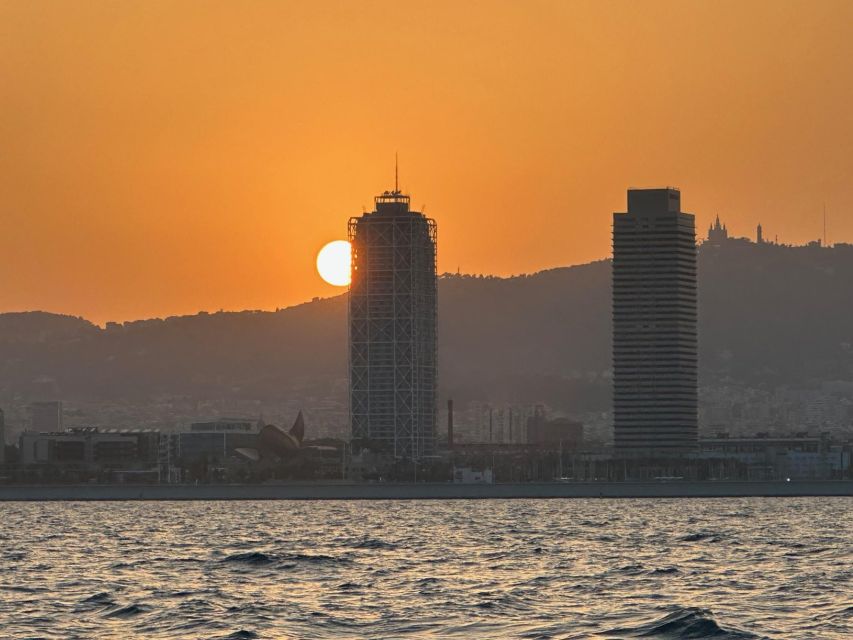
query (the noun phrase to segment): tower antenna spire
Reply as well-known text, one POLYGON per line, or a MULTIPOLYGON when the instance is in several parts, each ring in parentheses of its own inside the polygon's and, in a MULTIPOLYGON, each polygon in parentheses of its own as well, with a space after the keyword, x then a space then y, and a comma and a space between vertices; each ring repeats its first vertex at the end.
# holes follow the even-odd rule
POLYGON ((398 178, 398 154, 399 153, 395 152, 395 193, 399 193, 398 178))

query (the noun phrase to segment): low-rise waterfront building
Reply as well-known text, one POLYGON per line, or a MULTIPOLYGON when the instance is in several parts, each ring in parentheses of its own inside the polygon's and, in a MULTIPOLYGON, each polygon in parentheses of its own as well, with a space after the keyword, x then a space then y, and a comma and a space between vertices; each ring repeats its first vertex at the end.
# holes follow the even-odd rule
POLYGON ((159 446, 159 432, 150 430, 115 430, 101 431, 95 428, 74 428, 63 432, 41 433, 26 431, 20 435, 19 442, 20 462, 24 465, 48 464, 57 465, 75 465, 82 466, 156 464, 159 446))
MULTIPOLYGON (((788 479, 830 479, 846 477, 851 467, 851 447, 832 442, 828 437, 803 434, 788 436, 771 436, 767 434, 758 434, 752 437, 730 437, 723 432, 714 437, 699 439, 700 450, 697 458, 706 461, 720 460, 720 475, 726 474, 724 463, 733 461, 740 464, 740 477, 757 480, 788 479)), ((709 468, 713 471, 713 463, 709 468)))

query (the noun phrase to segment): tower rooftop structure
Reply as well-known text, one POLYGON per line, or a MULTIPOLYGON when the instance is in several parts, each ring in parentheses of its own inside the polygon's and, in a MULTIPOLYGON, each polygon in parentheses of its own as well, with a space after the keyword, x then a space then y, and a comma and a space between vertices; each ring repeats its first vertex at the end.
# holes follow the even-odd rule
POLYGON ((651 188, 646 189, 640 188, 630 188, 627 193, 628 212, 634 215, 641 216, 658 215, 662 212, 679 212, 681 195, 677 187, 669 187, 651 188))
POLYGON ((392 191, 385 191, 374 197, 374 205, 375 209, 374 213, 380 214, 385 213, 408 213, 410 206, 410 196, 398 190, 392 191))

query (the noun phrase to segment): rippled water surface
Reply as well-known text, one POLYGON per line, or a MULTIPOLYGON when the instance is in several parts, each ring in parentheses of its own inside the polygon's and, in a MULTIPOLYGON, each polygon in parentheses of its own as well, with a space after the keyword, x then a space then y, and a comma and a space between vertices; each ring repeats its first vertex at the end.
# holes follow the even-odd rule
POLYGON ((0 636, 4 638, 329 638, 455 637, 462 638, 852 638, 853 630, 853 498, 755 499, 306 502, 200 502, 8 503, 0 505, 0 636))

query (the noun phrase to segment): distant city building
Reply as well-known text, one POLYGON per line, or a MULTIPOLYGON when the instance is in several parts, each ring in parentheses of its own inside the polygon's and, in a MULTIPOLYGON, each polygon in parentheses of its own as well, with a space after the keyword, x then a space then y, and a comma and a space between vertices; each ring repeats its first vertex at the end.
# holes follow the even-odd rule
POLYGON ((527 428, 528 420, 539 409, 534 405, 494 404, 474 401, 463 405, 459 418, 454 424, 454 443, 465 444, 523 444, 527 442, 527 428))
MULTIPOLYGON (((727 434, 721 433, 712 438, 704 438, 699 441, 699 458, 705 460, 736 461, 744 466, 745 478, 758 480, 807 479, 840 479, 848 473, 851 466, 851 447, 830 442, 829 438, 809 436, 804 434, 789 436, 772 436, 768 434, 761 434, 750 437, 731 437, 727 434)), ((725 467, 720 467, 720 476, 726 473, 725 467)))
POLYGON ((30 427, 30 431, 45 433, 63 431, 64 426, 63 419, 63 410, 61 401, 44 401, 42 402, 33 402, 28 407, 30 427))
POLYGON ((756 234, 756 244, 762 244, 764 243, 763 234, 763 229, 761 224, 760 223, 757 225, 756 234))
POLYGON ((190 431, 197 432, 252 432, 257 433, 260 428, 264 424, 253 420, 243 419, 226 418, 202 422, 196 422, 191 424, 190 431))
POLYGON ((716 217, 715 223, 709 227, 708 236, 708 242, 718 244, 725 242, 729 237, 726 225, 725 224, 721 225, 719 214, 716 217))
POLYGON ((628 212, 613 214, 613 353, 614 377, 614 443, 617 451, 658 455, 694 450, 697 442, 697 269, 694 215, 680 211, 680 191, 672 188, 659 189, 633 189, 628 191, 628 212))
POLYGON ((437 328, 436 223, 421 213, 410 210, 410 198, 395 188, 375 198, 375 210, 349 220, 349 238, 352 248, 352 279, 349 296, 349 364, 351 436, 398 458, 416 459, 434 454, 436 428, 437 328))
POLYGON ((82 468, 104 467, 119 468, 130 468, 146 465, 156 468, 160 445, 160 432, 155 430, 108 430, 104 431, 94 428, 74 428, 66 431, 49 433, 29 431, 22 432, 19 438, 20 461, 24 465, 76 466, 82 468))
POLYGON ((542 413, 537 412, 534 416, 529 417, 527 425, 527 444, 549 448, 555 450, 561 449, 570 450, 580 448, 583 442, 583 426, 581 422, 565 418, 546 419, 542 413))
POLYGON ((231 458, 241 458, 238 449, 249 449, 256 448, 261 425, 251 420, 224 419, 192 423, 189 430, 166 434, 167 442, 163 442, 164 456, 172 466, 179 462, 184 465, 201 462, 212 465, 223 465, 231 458))

